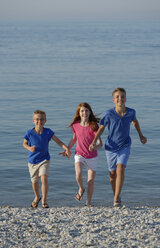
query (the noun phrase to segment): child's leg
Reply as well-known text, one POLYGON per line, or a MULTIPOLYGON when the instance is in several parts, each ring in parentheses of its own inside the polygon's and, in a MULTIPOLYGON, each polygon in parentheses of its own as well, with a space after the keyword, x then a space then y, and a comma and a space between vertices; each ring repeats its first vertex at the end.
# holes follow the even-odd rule
POLYGON ((115 191, 116 177, 116 170, 114 171, 110 171, 110 182, 112 187, 113 193, 115 196, 115 191))
POLYGON ((115 204, 120 198, 120 194, 123 186, 125 173, 125 166, 123 164, 119 164, 117 165, 116 174, 116 183, 115 187, 116 185, 115 189, 114 202, 115 204))
POLYGON ((127 146, 117 152, 112 152, 106 151, 106 155, 108 164, 108 166, 110 173, 110 180, 112 187, 112 188, 114 195, 114 203, 119 203, 120 199, 120 195, 124 181, 125 171, 126 166, 129 158, 130 150, 130 146, 127 146))
POLYGON ((96 173, 96 171, 90 170, 88 170, 88 187, 87 198, 86 205, 90 206, 92 205, 91 203, 92 197, 94 190, 94 181, 96 173))
POLYGON ((38 202, 39 202, 41 198, 39 192, 39 182, 38 182, 33 183, 32 181, 32 186, 35 196, 34 201, 33 201, 31 206, 34 208, 36 208, 38 206, 38 202))
POLYGON ((120 195, 124 181, 125 171, 125 166, 122 164, 118 164, 117 167, 116 171, 110 172, 110 180, 112 187, 112 188, 114 195, 114 203, 117 203, 120 198, 120 195))
MULTIPOLYGON (((76 161, 75 166, 76 180, 79 187, 79 191, 78 192, 79 196, 82 196, 84 192, 83 181, 83 163, 79 162, 77 162, 76 161)), ((80 198, 79 200, 81 200, 80 198)))
POLYGON ((48 176, 46 175, 42 175, 41 178, 41 182, 42 186, 41 184, 42 198, 42 203, 43 205, 46 201, 47 202, 48 187, 48 176))
POLYGON ((34 164, 28 163, 28 165, 30 176, 32 182, 32 186, 35 196, 35 198, 33 202, 33 205, 38 204, 36 203, 40 200, 39 187, 39 181, 38 170, 38 166, 34 164))

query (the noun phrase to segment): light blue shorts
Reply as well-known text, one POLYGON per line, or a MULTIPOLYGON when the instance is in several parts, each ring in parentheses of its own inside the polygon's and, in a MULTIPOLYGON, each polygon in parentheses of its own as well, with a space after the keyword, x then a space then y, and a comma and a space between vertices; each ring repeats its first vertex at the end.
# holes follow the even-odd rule
POLYGON ((130 146, 126 146, 128 147, 125 147, 115 152, 113 152, 105 150, 106 151, 106 155, 108 166, 109 171, 115 171, 117 167, 117 164, 122 164, 126 167, 129 157, 130 153, 130 146))

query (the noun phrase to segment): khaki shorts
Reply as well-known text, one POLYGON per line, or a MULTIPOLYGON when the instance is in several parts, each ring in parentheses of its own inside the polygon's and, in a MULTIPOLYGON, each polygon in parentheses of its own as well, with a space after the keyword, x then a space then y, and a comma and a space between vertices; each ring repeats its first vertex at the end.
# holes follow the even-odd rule
POLYGON ((49 166, 50 162, 49 160, 46 160, 42 161, 42 162, 38 164, 34 164, 28 163, 29 171, 32 184, 33 183, 34 183, 38 182, 40 178, 43 175, 47 175, 48 177, 49 173, 49 166))

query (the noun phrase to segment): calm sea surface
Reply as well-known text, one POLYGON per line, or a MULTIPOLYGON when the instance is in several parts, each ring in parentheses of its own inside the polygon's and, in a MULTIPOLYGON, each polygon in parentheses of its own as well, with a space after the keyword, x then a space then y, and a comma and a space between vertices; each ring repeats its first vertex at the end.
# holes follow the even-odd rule
MULTIPOLYGON (((127 94, 127 106, 136 109, 141 128, 148 141, 146 145, 141 145, 136 130, 131 126, 132 147, 130 158, 127 167, 125 181, 122 194, 124 204, 137 204, 160 205, 160 165, 159 161, 160 141, 160 27, 160 21, 139 21, 129 22, 107 21, 101 22, 28 24, 24 23, 0 23, 0 90, 1 98, 0 111, 1 115, 0 134, 0 193, 1 205, 6 205, 22 207, 29 207, 33 198, 33 194, 27 165, 28 153, 22 146, 25 131, 33 127, 32 120, 32 114, 35 109, 41 109, 47 112, 47 120, 46 127, 50 127, 60 139, 67 144, 72 136, 71 130, 67 128, 75 113, 78 104, 86 100, 92 107, 94 112, 101 117, 106 109, 113 107, 111 94, 114 87, 125 87, 127 94)), ((69 161, 57 154, 62 150, 51 140, 50 145, 51 164, 49 181, 50 185, 48 199, 50 206, 75 206, 79 204, 74 199, 77 189, 74 168, 74 154, 75 146, 72 150, 72 156, 69 161)), ((99 152, 99 161, 95 183, 95 190, 93 199, 94 205, 112 205, 112 195, 104 150, 103 147, 99 152)), ((84 168, 84 184, 86 189, 87 172, 84 168)), ((103 144, 107 134, 107 128, 102 136, 103 144)))

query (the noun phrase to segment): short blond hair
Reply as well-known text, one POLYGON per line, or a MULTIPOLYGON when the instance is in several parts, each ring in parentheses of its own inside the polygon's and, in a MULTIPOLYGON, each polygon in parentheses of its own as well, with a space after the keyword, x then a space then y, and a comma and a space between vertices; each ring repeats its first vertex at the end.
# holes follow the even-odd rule
POLYGON ((46 120, 46 113, 44 111, 40 110, 35 110, 33 113, 33 117, 34 119, 34 115, 39 114, 44 116, 46 120))
POLYGON ((123 88, 115 88, 113 92, 112 91, 112 95, 113 97, 115 93, 119 91, 124 93, 126 96, 126 90, 123 88))

